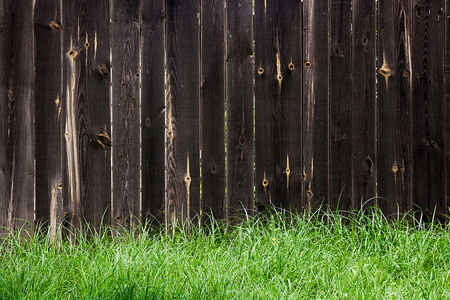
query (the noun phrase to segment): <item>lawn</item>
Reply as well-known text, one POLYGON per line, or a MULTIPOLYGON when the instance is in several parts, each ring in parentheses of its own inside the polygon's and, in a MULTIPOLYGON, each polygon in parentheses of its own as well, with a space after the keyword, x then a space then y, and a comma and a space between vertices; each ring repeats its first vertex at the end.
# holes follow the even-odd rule
POLYGON ((0 240, 0 299, 422 299, 435 299, 450 298, 450 234, 447 226, 435 223, 425 224, 419 219, 405 216, 394 221, 387 221, 379 211, 372 213, 351 212, 344 214, 323 211, 319 213, 306 213, 295 215, 282 212, 243 218, 242 222, 226 226, 212 220, 211 225, 200 227, 195 222, 185 227, 175 227, 166 232, 162 230, 147 231, 141 227, 139 234, 108 228, 99 229, 90 240, 77 232, 75 241, 53 242, 46 233, 27 236, 22 232, 0 240))

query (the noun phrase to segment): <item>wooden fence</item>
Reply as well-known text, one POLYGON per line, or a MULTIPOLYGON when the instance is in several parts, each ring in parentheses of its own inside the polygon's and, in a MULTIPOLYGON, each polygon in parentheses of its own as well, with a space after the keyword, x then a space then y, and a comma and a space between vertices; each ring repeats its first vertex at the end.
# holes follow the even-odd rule
POLYGON ((218 218, 229 218, 244 209, 251 211, 269 203, 300 210, 313 209, 324 203, 344 209, 361 207, 361 203, 378 204, 386 214, 421 209, 427 216, 446 214, 450 195, 450 0, 255 0, 198 0, 0 0, 0 225, 11 228, 27 222, 83 219, 125 224, 132 216, 146 218, 151 215, 163 222, 179 217, 188 218, 201 211, 211 213, 218 218))

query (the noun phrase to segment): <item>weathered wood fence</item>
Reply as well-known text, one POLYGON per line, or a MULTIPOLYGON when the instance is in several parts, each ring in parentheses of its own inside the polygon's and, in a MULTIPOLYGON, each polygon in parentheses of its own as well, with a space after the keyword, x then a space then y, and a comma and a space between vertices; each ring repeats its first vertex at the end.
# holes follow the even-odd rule
POLYGON ((83 219, 124 224, 131 216, 170 221, 177 217, 189 218, 201 211, 224 218, 271 203, 300 210, 325 204, 346 209, 360 207, 362 203, 377 204, 388 214, 420 208, 427 216, 447 214, 450 197, 450 0, 256 0, 253 5, 252 0, 147 0, 0 0, 0 226, 11 227, 26 222, 83 219))

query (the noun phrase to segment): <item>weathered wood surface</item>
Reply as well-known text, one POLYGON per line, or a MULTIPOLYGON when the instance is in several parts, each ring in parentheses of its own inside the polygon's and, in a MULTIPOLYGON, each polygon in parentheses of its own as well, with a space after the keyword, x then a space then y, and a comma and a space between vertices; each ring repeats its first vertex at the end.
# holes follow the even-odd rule
POLYGON ((113 173, 113 200, 112 205, 114 222, 123 226, 128 226, 136 222, 136 218, 140 218, 140 102, 139 85, 140 81, 139 44, 140 40, 139 5, 139 0, 127 1, 113 0, 111 32, 112 36, 111 43, 113 69, 112 74, 112 94, 113 132, 112 141, 113 153, 112 157, 113 173))
POLYGON ((330 126, 329 133, 329 190, 330 204, 334 207, 346 210, 351 208, 352 186, 351 174, 352 170, 351 144, 352 140, 351 109, 351 88, 352 83, 351 78, 352 49, 351 24, 352 13, 351 8, 351 1, 343 0, 331 1, 330 6, 330 45, 329 102, 329 122, 330 126))
POLYGON ((202 205, 204 212, 220 219, 224 219, 225 215, 225 112, 225 35, 224 28, 225 24, 224 0, 202 0, 201 5, 201 79, 200 93, 201 113, 201 161, 202 167, 201 171, 202 183, 202 205))
POLYGON ((253 62, 254 64, 252 5, 251 1, 232 1, 227 4, 226 17, 227 21, 226 26, 226 104, 227 170, 226 215, 229 220, 244 213, 253 214, 254 201, 254 166, 253 161, 254 153, 253 142, 254 138, 253 131, 253 122, 254 118, 253 107, 253 62))
POLYGON ((329 202, 328 187, 328 130, 329 96, 328 73, 329 69, 328 52, 329 47, 328 36, 329 1, 318 1, 308 0, 303 2, 303 89, 302 93, 303 97, 302 109, 303 109, 302 146, 303 205, 304 209, 313 209, 329 202))
POLYGON ((444 0, 429 1, 431 0, 421 1, 413 1, 412 33, 413 37, 412 44, 413 105, 412 109, 413 127, 412 143, 413 151, 413 198, 415 202, 422 210, 427 217, 431 218, 435 214, 441 218, 443 214, 448 215, 448 210, 445 203, 444 190, 444 138, 445 122, 444 79, 445 23, 444 0))
POLYGON ((257 205, 266 204, 281 204, 286 207, 300 208, 302 174, 301 170, 302 128, 301 93, 302 81, 302 14, 300 1, 290 1, 276 2, 256 1, 255 6, 255 16, 256 20, 255 35, 255 91, 256 135, 255 139, 256 179, 256 197, 257 205))
POLYGON ((17 229, 26 224, 33 224, 34 220, 34 143, 35 139, 34 130, 34 66, 33 5, 31 0, 19 1, 3 0, 1 4, 0 23, 0 38, 2 42, 0 46, 1 55, 0 70, 1 90, 0 103, 0 117, 2 124, 0 139, 0 207, 0 225, 12 229, 17 229))
POLYGON ((140 50, 142 71, 141 72, 141 108, 142 140, 142 218, 149 221, 156 220, 156 224, 165 222, 165 149, 164 145, 165 139, 165 111, 164 70, 165 72, 164 61, 165 14, 164 7, 164 0, 150 1, 141 1, 141 35, 140 50))
POLYGON ((444 68, 445 76, 444 80, 445 92, 445 113, 445 127, 444 131, 445 137, 445 143, 444 147, 445 151, 445 166, 444 164, 445 172, 445 208, 450 204, 450 16, 450 0, 446 0, 445 3, 445 60, 445 70, 444 68))
POLYGON ((64 122, 61 118, 62 104, 62 47, 61 6, 59 0, 36 1, 34 20, 35 20, 35 76, 35 119, 36 141, 35 145, 36 171, 36 220, 50 227, 52 235, 56 236, 56 229, 61 222, 62 208, 62 188, 63 184, 62 173, 62 163, 63 129, 64 122))
POLYGON ((353 47, 352 60, 352 102, 351 106, 352 118, 352 131, 351 135, 352 145, 352 208, 359 208, 361 204, 372 205, 376 204, 376 182, 377 171, 376 166, 376 51, 376 1, 353 0, 352 5, 352 18, 353 24, 352 43, 353 47))
POLYGON ((11 15, 9 0, 0 0, 0 234, 6 232, 5 228, 8 224, 8 211, 10 195, 10 187, 11 183, 10 176, 10 164, 7 157, 8 149, 8 128, 9 124, 8 119, 9 112, 8 103, 8 75, 10 68, 10 60, 5 58, 11 57, 9 44, 11 37, 11 23, 10 19, 11 15))
POLYGON ((64 169, 63 174, 63 217, 72 219, 72 224, 76 226, 79 220, 93 224, 97 224, 105 217, 109 221, 109 215, 106 211, 110 206, 111 181, 110 172, 110 95, 109 91, 110 83, 110 62, 109 2, 105 0, 92 2, 83 0, 63 1, 63 27, 63 92, 61 120, 64 124, 65 135, 63 165, 64 169))
POLYGON ((167 18, 166 29, 166 58, 167 76, 166 80, 167 94, 166 112, 167 116, 167 188, 167 212, 169 221, 187 219, 199 212, 200 206, 200 175, 199 152, 199 74, 200 70, 199 58, 200 44, 199 35, 200 31, 199 22, 199 2, 167 0, 166 5, 166 14, 167 18))
POLYGON ((411 24, 411 1, 390 1, 378 1, 378 92, 377 160, 379 205, 388 216, 400 211, 407 211, 412 209, 412 195, 411 191, 412 185, 412 154, 411 147, 412 123, 411 114, 412 110, 411 43, 411 24))

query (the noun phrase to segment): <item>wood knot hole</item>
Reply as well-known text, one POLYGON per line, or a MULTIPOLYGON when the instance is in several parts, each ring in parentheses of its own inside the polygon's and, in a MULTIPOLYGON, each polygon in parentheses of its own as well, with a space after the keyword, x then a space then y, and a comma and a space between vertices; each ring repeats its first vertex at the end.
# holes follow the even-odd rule
POLYGON ((107 148, 111 147, 111 140, 107 132, 102 132, 97 135, 97 141, 104 150, 109 149, 107 148))
POLYGON ((306 192, 307 195, 310 199, 311 197, 312 199, 313 195, 312 191, 308 189, 306 192))
POLYGON ((242 146, 245 145, 246 141, 246 140, 245 136, 240 136, 239 140, 239 144, 242 146))
POLYGON ((384 65, 383 65, 381 69, 380 67, 380 74, 384 76, 387 79, 390 75, 391 77, 391 70, 389 68, 384 65))
POLYGON ((71 50, 68 52, 68 56, 72 59, 74 59, 77 55, 77 51, 76 51, 72 49, 73 50, 71 50))
POLYGON ((53 21, 49 23, 49 25, 51 29, 55 32, 59 32, 61 31, 61 27, 60 26, 57 22, 53 21))
POLYGON ((283 77, 282 75, 278 75, 277 78, 279 81, 282 81, 283 77))
POLYGON ((403 77, 407 78, 408 76, 409 78, 410 73, 408 71, 404 71, 403 73, 403 77))
POLYGON ((291 171, 290 168, 286 168, 286 173, 289 177, 291 171))
POLYGON ((368 43, 368 38, 367 37, 363 37, 362 42, 362 43, 365 47, 368 43))
POLYGON ((100 75, 105 78, 108 77, 109 73, 108 67, 107 69, 105 66, 101 66, 99 69, 100 75))
POLYGON ((365 161, 365 169, 368 174, 371 175, 373 174, 373 163, 372 159, 368 156, 365 161))
POLYGON ((170 139, 174 138, 173 137, 173 132, 172 131, 168 131, 168 133, 167 134, 170 139))
POLYGON ((146 117, 145 122, 147 127, 150 127, 151 123, 151 121, 149 117, 146 117))
POLYGON ((262 183, 263 187, 266 188, 268 187, 269 183, 267 179, 264 179, 262 183))
POLYGON ((398 169, 398 167, 395 162, 392 167, 392 171, 395 173, 397 173, 398 169))
POLYGON ((190 183, 192 179, 188 174, 185 178, 185 180, 186 184, 190 184, 190 183))
POLYGON ((89 42, 86 41, 84 46, 86 47, 84 48, 89 48, 90 45, 89 42))
POLYGON ((306 66, 304 67, 310 68, 311 66, 311 62, 310 61, 306 61, 304 65, 306 66))
POLYGON ((260 75, 261 76, 264 72, 264 70, 261 66, 258 70, 258 75, 260 75))
POLYGON ((288 66, 289 70, 293 71, 295 68, 294 64, 292 63, 291 62, 288 66))
POLYGON ((115 218, 115 219, 118 223, 121 219, 121 215, 119 214, 117 214, 115 218))

